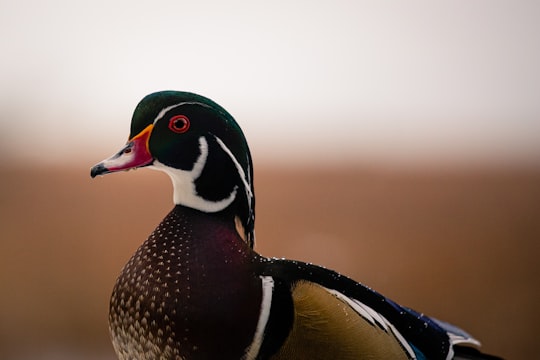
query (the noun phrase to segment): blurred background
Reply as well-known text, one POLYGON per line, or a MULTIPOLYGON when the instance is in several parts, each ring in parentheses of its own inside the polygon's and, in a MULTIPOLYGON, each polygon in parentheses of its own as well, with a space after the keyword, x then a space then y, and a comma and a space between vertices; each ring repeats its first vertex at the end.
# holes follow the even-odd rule
POLYGON ((247 136, 254 157, 257 200, 257 250, 263 254, 315 262, 347 274, 403 304, 461 326, 481 340, 484 350, 513 359, 533 358, 537 352, 536 326, 540 323, 539 245, 540 229, 540 4, 533 1, 386 1, 261 2, 257 1, 32 1, 0 1, 0 228, 0 359, 114 359, 107 328, 108 299, 114 282, 123 264, 172 207, 172 189, 166 175, 145 170, 90 180, 89 167, 118 150, 127 138, 132 111, 141 97, 156 90, 173 89, 198 92, 220 103, 237 119, 247 136))

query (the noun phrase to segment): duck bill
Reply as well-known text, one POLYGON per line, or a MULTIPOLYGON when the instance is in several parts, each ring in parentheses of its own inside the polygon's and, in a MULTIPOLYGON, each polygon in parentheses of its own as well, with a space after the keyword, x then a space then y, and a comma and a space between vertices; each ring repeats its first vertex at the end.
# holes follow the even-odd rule
POLYGON ((120 171, 125 171, 151 165, 154 160, 149 151, 148 141, 154 125, 150 125, 128 141, 126 145, 118 152, 109 158, 93 166, 91 170, 91 177, 93 178, 97 176, 120 171))

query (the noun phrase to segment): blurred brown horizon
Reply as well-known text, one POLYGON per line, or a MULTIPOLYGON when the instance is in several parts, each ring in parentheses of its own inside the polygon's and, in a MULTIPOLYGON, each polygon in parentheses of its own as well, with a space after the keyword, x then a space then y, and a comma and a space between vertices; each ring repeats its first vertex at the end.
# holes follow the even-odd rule
MULTIPOLYGON (((540 168, 430 168, 320 167, 282 167, 258 162, 255 167, 257 251, 266 256, 284 257, 316 263, 348 275, 406 306, 460 326, 481 340, 484 350, 511 359, 532 358, 536 353, 536 329, 540 316, 537 306, 540 295, 538 257, 540 233, 540 168)), ((172 207, 172 189, 167 175, 147 170, 112 175, 91 180, 88 173, 89 166, 25 166, 1 165, 0 222, 3 232, 0 244, 0 286, 4 295, 0 298, 0 358, 13 360, 34 359, 114 359, 107 326, 108 302, 113 283, 125 262, 172 207)))

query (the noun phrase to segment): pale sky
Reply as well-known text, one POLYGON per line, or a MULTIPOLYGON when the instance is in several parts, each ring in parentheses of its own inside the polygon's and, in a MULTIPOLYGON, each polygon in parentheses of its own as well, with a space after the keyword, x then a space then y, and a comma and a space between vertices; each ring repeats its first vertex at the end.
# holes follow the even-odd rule
POLYGON ((337 161, 382 162, 424 160, 443 161, 540 162, 540 1, 190 1, 38 1, 4 1, 0 3, 0 149, 5 154, 44 159, 50 162, 62 162, 79 158, 100 160, 118 150, 127 138, 132 111, 141 97, 156 90, 173 89, 197 92, 215 100, 230 111, 243 128, 255 156, 275 161, 337 161))

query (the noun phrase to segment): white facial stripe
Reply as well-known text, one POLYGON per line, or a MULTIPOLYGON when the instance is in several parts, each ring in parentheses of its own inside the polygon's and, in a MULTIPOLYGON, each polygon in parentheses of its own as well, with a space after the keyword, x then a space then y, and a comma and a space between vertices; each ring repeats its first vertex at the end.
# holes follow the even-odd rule
POLYGON ((242 181, 243 182, 250 209, 250 212, 252 212, 251 205, 251 199, 253 198, 253 194, 251 190, 251 184, 249 183, 245 173, 243 169, 235 157, 225 144, 224 144, 222 140, 216 136, 214 136, 216 140, 221 147, 229 156, 235 165, 242 181))
POLYGON ((274 285, 274 279, 270 276, 261 276, 262 284, 262 297, 260 313, 256 329, 253 340, 241 360, 253 360, 257 358, 264 338, 264 333, 270 314, 274 285))
POLYGON ((398 330, 383 316, 365 304, 353 298, 348 297, 337 290, 329 289, 325 289, 347 304, 361 316, 373 325, 378 325, 386 331, 390 330, 403 347, 407 352, 411 359, 416 359, 416 355, 411 347, 398 330))
POLYGON ((163 171, 169 175, 172 181, 174 190, 173 200, 175 204, 182 205, 206 212, 215 212, 220 211, 226 208, 236 199, 237 190, 236 186, 232 191, 227 198, 217 201, 211 201, 203 198, 197 194, 195 182, 201 174, 206 164, 208 155, 208 144, 205 137, 199 137, 199 146, 200 154, 191 170, 182 170, 169 167, 155 160, 151 168, 163 171))
POLYGON ((208 143, 205 137, 200 137, 199 140, 199 146, 200 154, 193 167, 191 171, 193 178, 193 180, 197 179, 201 174, 203 170, 207 160, 208 156, 208 143))
POLYGON ((165 116, 166 113, 175 108, 184 105, 191 105, 195 104, 209 108, 210 106, 206 104, 198 102, 182 102, 177 104, 166 107, 161 110, 153 121, 153 125, 154 124, 158 121, 165 116))

